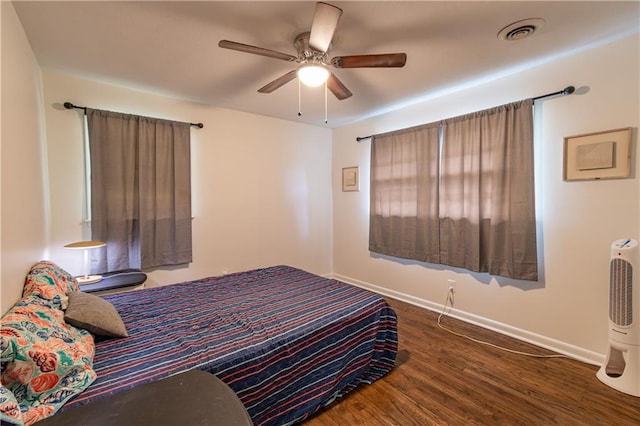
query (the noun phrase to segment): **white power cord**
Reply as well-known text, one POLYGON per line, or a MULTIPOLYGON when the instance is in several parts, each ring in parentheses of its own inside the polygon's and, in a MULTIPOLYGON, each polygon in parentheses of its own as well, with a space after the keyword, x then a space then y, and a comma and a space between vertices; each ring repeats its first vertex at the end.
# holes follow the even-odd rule
POLYGON ((567 356, 558 354, 550 355, 535 354, 526 352, 519 351, 507 348, 491 343, 484 341, 456 332, 445 327, 441 323, 442 317, 447 315, 453 309, 454 303, 454 292, 452 288, 449 288, 446 300, 442 310, 438 317, 437 322, 438 327, 452 334, 469 340, 481 344, 485 345, 515 354, 537 358, 571 358, 567 356), (449 304, 450 305, 449 311, 445 313, 449 304))

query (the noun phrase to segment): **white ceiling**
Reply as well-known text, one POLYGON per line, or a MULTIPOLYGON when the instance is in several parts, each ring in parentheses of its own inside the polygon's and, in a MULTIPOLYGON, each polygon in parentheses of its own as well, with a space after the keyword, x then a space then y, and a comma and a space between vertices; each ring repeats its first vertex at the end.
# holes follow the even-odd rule
MULTIPOLYGON (((293 40, 297 34, 310 30, 314 9, 314 1, 237 1, 229 2, 207 1, 109 1, 105 2, 85 1, 13 1, 14 5, 41 68, 197 102, 316 125, 324 126, 324 88, 302 88, 302 117, 298 117, 298 85, 296 79, 270 94, 259 94, 256 89, 294 68, 295 63, 219 48, 217 42, 226 39, 295 55, 293 40)), ((334 73, 354 94, 340 102, 328 93, 328 127, 337 127, 454 87, 519 67, 526 66, 640 31, 639 1, 548 1, 471 2, 449 1, 337 1, 331 3, 344 9, 328 56, 404 52, 409 56, 405 68, 377 69, 334 69, 334 73), (543 18, 547 24, 530 38, 518 41, 502 41, 496 35, 502 28, 516 21, 529 18, 543 18)), ((82 105, 83 99, 59 99, 82 105)), ((572 83, 571 76, 566 76, 567 84, 572 83)))

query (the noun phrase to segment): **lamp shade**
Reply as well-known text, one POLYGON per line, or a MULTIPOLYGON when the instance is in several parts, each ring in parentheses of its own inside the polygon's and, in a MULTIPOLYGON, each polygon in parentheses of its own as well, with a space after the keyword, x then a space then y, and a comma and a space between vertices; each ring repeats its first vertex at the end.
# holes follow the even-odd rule
POLYGON ((316 87, 321 85, 327 80, 329 76, 329 72, 324 66, 312 64, 308 64, 300 67, 297 72, 299 78, 302 83, 308 86, 312 87, 316 87))
POLYGON ((89 251, 97 248, 106 246, 106 243, 101 241, 81 241, 79 242, 71 243, 64 246, 65 248, 70 249, 79 250, 83 250, 84 256, 84 276, 75 277, 80 285, 98 282, 102 279, 102 275, 89 275, 90 271, 89 251))
POLYGON ((106 243, 101 241, 81 241, 79 242, 71 243, 64 246, 65 248, 70 249, 91 249, 106 246, 106 243))

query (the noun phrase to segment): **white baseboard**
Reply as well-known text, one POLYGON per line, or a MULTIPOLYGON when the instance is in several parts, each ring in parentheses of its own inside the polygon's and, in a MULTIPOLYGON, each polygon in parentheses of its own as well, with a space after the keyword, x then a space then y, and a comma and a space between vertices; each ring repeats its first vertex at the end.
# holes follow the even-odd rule
MULTIPOLYGON (((457 309, 452 309, 448 314, 448 316, 512 337, 553 351, 583 362, 599 366, 603 364, 605 360, 605 355, 591 351, 557 340, 525 330, 518 328, 457 309)), ((333 278, 383 295, 436 312, 441 312, 443 308, 442 304, 402 293, 338 274, 333 274, 333 278)))

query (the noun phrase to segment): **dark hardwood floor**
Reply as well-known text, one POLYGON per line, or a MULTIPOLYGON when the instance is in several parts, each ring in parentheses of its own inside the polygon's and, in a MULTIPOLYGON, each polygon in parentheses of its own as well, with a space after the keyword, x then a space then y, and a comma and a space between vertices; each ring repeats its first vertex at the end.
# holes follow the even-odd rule
MULTIPOLYGON (((362 386, 306 422, 304 426, 350 425, 640 425, 640 399, 617 391, 599 381, 596 377, 597 367, 566 358, 539 359, 512 354, 452 335, 439 328, 436 323, 438 314, 412 305, 387 298, 398 314, 399 350, 396 366, 393 371, 373 384, 362 386)), ((444 318, 442 324, 456 331, 516 350, 547 354, 552 352, 452 318, 444 318)))

